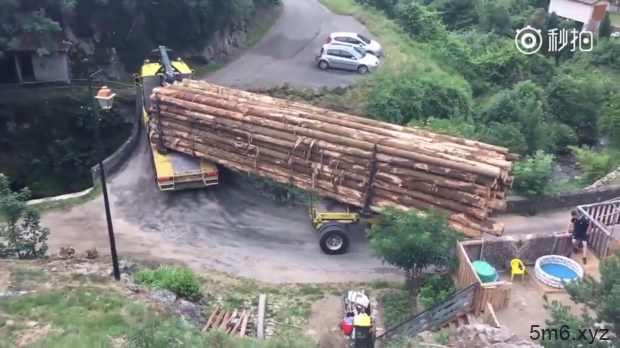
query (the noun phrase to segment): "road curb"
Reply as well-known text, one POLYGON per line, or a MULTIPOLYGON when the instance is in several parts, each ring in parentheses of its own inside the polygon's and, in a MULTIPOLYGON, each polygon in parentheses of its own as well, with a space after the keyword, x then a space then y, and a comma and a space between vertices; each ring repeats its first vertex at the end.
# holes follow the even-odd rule
POLYGON ((75 198, 78 198, 84 196, 88 194, 94 190, 94 186, 90 188, 80 192, 73 193, 52 197, 38 199, 26 201, 28 205, 33 205, 50 202, 59 201, 75 198))

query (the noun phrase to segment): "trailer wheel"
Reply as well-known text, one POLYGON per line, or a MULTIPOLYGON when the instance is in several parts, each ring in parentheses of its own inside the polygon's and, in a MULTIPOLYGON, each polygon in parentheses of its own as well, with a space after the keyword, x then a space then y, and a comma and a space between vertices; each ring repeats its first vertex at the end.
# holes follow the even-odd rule
POLYGON ((324 224, 319 231, 320 235, 319 245, 324 253, 330 255, 339 255, 347 252, 349 245, 349 238, 347 232, 347 228, 345 224, 334 222, 324 224))

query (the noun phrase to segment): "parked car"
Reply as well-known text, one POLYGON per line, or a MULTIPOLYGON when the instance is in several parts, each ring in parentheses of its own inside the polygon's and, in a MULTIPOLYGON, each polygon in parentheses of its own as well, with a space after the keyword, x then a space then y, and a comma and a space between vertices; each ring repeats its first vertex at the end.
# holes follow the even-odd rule
POLYGON ((364 36, 356 33, 348 32, 335 32, 330 34, 326 41, 327 44, 335 43, 339 43, 347 45, 354 47, 359 47, 363 49, 368 53, 372 54, 380 58, 382 52, 382 48, 379 43, 364 36))
POLYGON ((356 71, 361 74, 365 74, 376 69, 379 65, 379 58, 371 54, 367 54, 363 49, 339 44, 324 44, 320 52, 315 58, 318 67, 323 70, 332 69, 341 69, 345 70, 356 71))

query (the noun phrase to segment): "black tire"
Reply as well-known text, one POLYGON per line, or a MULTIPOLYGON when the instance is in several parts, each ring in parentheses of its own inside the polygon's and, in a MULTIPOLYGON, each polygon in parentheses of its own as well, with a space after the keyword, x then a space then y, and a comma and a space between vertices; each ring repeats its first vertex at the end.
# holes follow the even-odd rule
POLYGON ((367 74, 369 72, 368 67, 364 65, 360 65, 359 67, 358 65, 357 72, 360 74, 367 74))
POLYGON ((340 255, 346 253, 348 249, 350 241, 347 232, 347 228, 345 224, 334 222, 330 222, 322 226, 319 231, 320 235, 319 245, 324 253, 328 255, 340 255))
POLYGON ((317 65, 321 70, 325 70, 329 69, 329 63, 325 60, 320 60, 317 65))

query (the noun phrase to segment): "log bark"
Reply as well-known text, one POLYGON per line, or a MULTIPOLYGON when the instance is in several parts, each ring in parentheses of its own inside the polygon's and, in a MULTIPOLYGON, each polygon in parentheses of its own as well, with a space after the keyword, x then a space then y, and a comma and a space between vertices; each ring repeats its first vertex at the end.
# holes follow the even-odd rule
MULTIPOLYGON (((162 135, 166 147, 193 156, 217 162, 227 167, 247 171, 246 168, 253 168, 250 172, 286 184, 290 183, 301 189, 317 193, 345 203, 359 207, 363 206, 363 192, 343 186, 337 186, 332 183, 303 175, 292 175, 291 171, 272 165, 268 165, 244 156, 217 149, 170 136, 162 135), (269 176, 264 173, 271 173, 269 176)), ((477 231, 481 231, 498 235, 503 232, 503 225, 492 221, 481 221, 468 217, 464 214, 455 212, 447 209, 407 197, 398 197, 376 189, 377 196, 373 198, 373 204, 380 209, 391 207, 404 210, 410 207, 420 210, 432 208, 449 216, 450 221, 460 226, 477 231), (391 199, 384 199, 388 194, 391 199)), ((162 134, 152 134, 156 140, 162 134)))
MULTIPOLYGON (((392 163, 386 163, 378 162, 379 175, 386 173, 392 175, 395 184, 409 188, 413 188, 419 183, 426 185, 423 189, 429 189, 428 185, 444 187, 469 193, 484 197, 490 196, 490 188, 480 184, 476 184, 468 181, 462 181, 417 170, 397 166, 392 163)), ((320 154, 313 150, 316 146, 305 144, 308 142, 297 143, 294 135, 280 132, 276 137, 267 136, 253 133, 250 139, 270 142, 269 147, 293 149, 293 153, 303 151, 302 157, 313 158, 318 161, 328 161, 330 166, 347 168, 351 165, 356 165, 366 167, 369 163, 368 157, 364 158, 347 155, 324 149, 320 149, 320 154)), ((223 127, 219 124, 211 126, 207 124, 193 124, 190 129, 208 129, 208 132, 219 132, 226 131, 242 138, 249 138, 248 132, 227 126, 223 127)), ((162 119, 167 120, 172 123, 188 127, 188 121, 180 121, 180 119, 189 120, 186 116, 177 115, 170 117, 166 117, 167 113, 162 113, 162 119)), ((379 155, 379 159, 384 158, 379 155)))
MULTIPOLYGON (((256 135, 251 140, 251 144, 258 146, 262 154, 277 158, 284 161, 288 161, 289 155, 298 164, 305 165, 309 163, 320 172, 335 171, 339 170, 344 172, 344 175, 358 175, 357 181, 365 181, 369 172, 368 166, 344 163, 316 155, 308 156, 306 152, 299 149, 291 151, 295 144, 290 142, 284 146, 275 145, 264 141, 270 139, 256 135)), ((483 208, 487 206, 486 198, 490 193, 487 187, 480 190, 483 195, 458 191, 458 183, 450 188, 441 187, 435 183, 431 184, 426 182, 403 180, 396 174, 377 171, 375 179, 379 188, 401 193, 406 190, 413 190, 432 193, 445 198, 474 207, 483 208)), ((230 146, 238 146, 239 142, 247 137, 241 136, 230 129, 222 129, 217 132, 212 132, 194 128, 162 118, 162 127, 194 136, 190 140, 204 143, 201 139, 208 139, 226 144, 230 146)), ((436 181, 440 183, 447 180, 441 177, 436 177, 436 181)))
MULTIPOLYGON (((275 167, 269 167, 259 164, 249 163, 245 158, 214 149, 208 149, 201 146, 201 150, 207 150, 208 154, 199 150, 195 150, 179 145, 192 146, 183 140, 165 136, 162 142, 168 147, 191 156, 213 160, 227 167, 270 179, 283 184, 292 184, 300 189, 316 193, 323 196, 331 198, 350 205, 359 207, 363 205, 363 201, 360 193, 348 188, 340 187, 338 192, 334 192, 331 186, 322 182, 318 182, 312 183, 311 178, 304 178, 300 176, 290 177, 287 172, 275 167), (241 163, 233 161, 240 159, 241 163)), ((453 214, 450 218, 450 224, 459 232, 468 237, 477 238, 481 236, 480 229, 462 225, 459 221, 463 221, 469 225, 476 224, 468 220, 461 214, 453 214)), ((390 207, 406 211, 408 207, 394 204, 381 198, 374 198, 373 203, 372 210, 379 213, 384 209, 390 207)))
POLYGON ((270 115, 252 109, 252 114, 239 112, 234 103, 230 103, 222 100, 161 88, 156 88, 151 98, 166 104, 182 108, 229 119, 302 135, 344 146, 352 147, 372 152, 375 145, 380 153, 403 158, 449 169, 457 170, 494 178, 504 178, 508 176, 510 162, 506 162, 506 168, 487 165, 473 160, 465 159, 455 156, 426 150, 417 146, 404 146, 391 139, 344 128, 323 127, 319 124, 303 121, 303 119, 292 120, 293 124, 288 124, 286 118, 279 115, 280 121, 273 121, 269 116, 278 117, 278 115, 270 115))
MULTIPOLYGON (((488 144, 472 140, 433 133, 425 130, 401 126, 382 122, 366 118, 346 114, 301 103, 269 97, 270 96, 261 96, 263 102, 272 104, 282 108, 296 109, 311 113, 321 113, 327 116, 355 122, 362 124, 399 132, 420 136, 430 139, 436 142, 449 142, 482 149, 490 151, 508 154, 508 149, 503 147, 488 144)), ((256 94, 249 92, 227 88, 201 81, 185 79, 181 84, 185 86, 195 86, 199 89, 207 89, 222 94, 249 98, 258 96, 256 94)))
POLYGON ((505 154, 499 152, 482 149, 449 142, 433 143, 428 138, 417 135, 389 130, 335 117, 326 116, 321 112, 308 112, 287 108, 280 108, 276 105, 263 102, 262 96, 253 94, 245 97, 219 93, 193 85, 187 86, 179 84, 174 84, 165 89, 171 90, 223 100, 234 103, 234 108, 229 110, 262 116, 251 111, 258 110, 269 115, 271 119, 277 120, 273 113, 286 116, 295 122, 294 117, 304 122, 313 121, 357 130, 411 143, 423 144, 429 150, 451 154, 465 158, 479 158, 481 162, 491 165, 510 168, 511 164, 505 158, 505 154))
MULTIPOLYGON (((366 191, 367 171, 361 174, 349 172, 336 173, 326 166, 282 153, 246 144, 241 145, 233 141, 228 143, 224 138, 214 136, 210 138, 198 136, 168 128, 162 134, 188 141, 189 143, 200 144, 208 147, 221 149, 228 152, 252 158, 257 162, 264 162, 276 166, 280 166, 284 170, 291 170, 293 176, 299 173, 307 175, 320 180, 324 180, 335 185, 341 185, 358 191, 362 193, 366 191)), ((466 214, 482 220, 487 218, 488 210, 469 206, 453 201, 446 197, 435 196, 416 191, 411 191, 375 180, 373 191, 376 196, 397 202, 402 200, 403 204, 409 201, 418 201, 452 210, 452 211, 466 214)))
MULTIPOLYGON (((276 139, 283 133, 282 129, 276 130, 260 125, 253 124, 246 119, 250 116, 237 116, 240 118, 236 122, 229 119, 222 119, 215 115, 209 114, 202 114, 198 112, 185 110, 178 107, 171 107, 167 105, 160 105, 161 112, 163 116, 176 119, 187 124, 203 124, 212 126, 217 125, 225 126, 231 129, 237 129, 248 132, 248 136, 253 136, 256 134, 261 134, 276 139)), ((469 182, 474 182, 479 176, 466 172, 413 161, 409 159, 380 153, 376 156, 379 161, 408 168, 450 177, 469 182)), ((364 143, 370 145, 370 150, 363 150, 355 146, 350 146, 339 144, 335 144, 318 138, 301 136, 296 138, 296 143, 308 145, 320 153, 322 149, 357 157, 369 161, 372 157, 372 144, 364 143)), ((302 132, 292 126, 282 125, 284 132, 290 132, 291 136, 302 132)), ((487 185, 492 185, 497 180, 490 177, 485 177, 487 185)), ((218 109, 210 108, 217 113, 218 109)), ((319 132, 312 132, 313 134, 317 133, 322 134, 319 132)), ((354 143, 357 141, 350 140, 354 143)))

